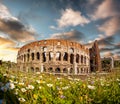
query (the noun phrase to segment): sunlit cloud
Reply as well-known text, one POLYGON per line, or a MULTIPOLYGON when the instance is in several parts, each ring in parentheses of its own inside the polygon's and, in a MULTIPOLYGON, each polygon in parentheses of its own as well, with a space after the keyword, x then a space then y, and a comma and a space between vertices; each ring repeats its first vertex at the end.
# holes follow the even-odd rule
POLYGON ((57 19, 58 25, 61 29, 63 27, 74 26, 80 25, 83 26, 84 24, 88 24, 90 22, 86 17, 82 15, 80 11, 74 11, 74 10, 70 8, 62 11, 62 17, 61 15, 60 19, 57 19))
POLYGON ((106 33, 104 34, 108 36, 115 35, 115 32, 116 34, 119 30, 120 32, 120 16, 118 17, 114 17, 110 19, 103 24, 98 28, 99 30, 100 31, 104 33, 106 33))
MULTIPOLYGON (((104 19, 110 17, 116 16, 119 15, 119 8, 120 8, 118 3, 117 5, 117 0, 105 0, 99 5, 98 6, 95 11, 91 16, 93 20, 104 19)), ((94 3, 95 1, 95 0, 92 2, 94 3)))

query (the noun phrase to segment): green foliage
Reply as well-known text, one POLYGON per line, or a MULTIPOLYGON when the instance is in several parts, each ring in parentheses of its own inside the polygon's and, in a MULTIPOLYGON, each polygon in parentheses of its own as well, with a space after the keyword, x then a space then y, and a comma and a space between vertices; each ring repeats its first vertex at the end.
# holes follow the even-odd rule
POLYGON ((102 76, 98 74, 96 75, 89 75, 89 77, 85 80, 77 79, 73 77, 72 78, 68 76, 63 77, 59 77, 52 74, 36 73, 29 73, 18 71, 5 69, 5 67, 0 67, 0 99, 5 99, 6 103, 9 104, 119 104, 120 102, 120 72, 112 72, 106 75, 102 75, 102 76))

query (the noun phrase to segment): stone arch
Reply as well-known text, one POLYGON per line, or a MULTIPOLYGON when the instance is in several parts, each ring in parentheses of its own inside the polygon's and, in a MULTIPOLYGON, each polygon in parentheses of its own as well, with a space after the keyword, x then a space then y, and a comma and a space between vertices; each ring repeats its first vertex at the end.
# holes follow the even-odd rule
POLYGON ((39 72, 40 71, 38 66, 37 68, 36 66, 36 72, 39 72))
POLYGON ((43 61, 44 62, 46 62, 46 52, 44 52, 42 53, 43 61))
POLYGON ((79 68, 77 66, 77 74, 79 74, 79 68))
POLYGON ((31 53, 32 60, 34 60, 34 53, 31 53))
POLYGON ((34 72, 34 67, 31 67, 31 70, 29 71, 34 72))
POLYGON ((68 73, 68 72, 67 68, 64 68, 63 71, 63 73, 68 73))
POLYGON ((47 67, 43 66, 43 72, 46 72, 46 68, 47 67))
POLYGON ((28 55, 27 53, 27 61, 29 61, 30 57, 29 53, 28 55))
POLYGON ((38 52, 37 51, 36 56, 37 60, 40 60, 40 53, 38 52))
POLYGON ((81 55, 81 63, 83 63, 83 55, 81 55))
POLYGON ((63 61, 68 61, 68 53, 66 52, 64 52, 63 59, 63 61))
POLYGON ((49 52, 49 60, 52 60, 54 56, 53 52, 49 52))
POLYGON ((73 68, 70 68, 70 71, 69 71, 71 75, 73 72, 73 68))
POLYGON ((28 54, 30 51, 30 49, 28 49, 28 54))
POLYGON ((83 73, 83 68, 81 68, 81 73, 83 73))
POLYGON ((61 59, 61 52, 56 52, 56 60, 60 61, 61 59))
POLYGON ((70 54, 70 63, 73 64, 74 62, 74 54, 70 54))
POLYGON ((86 56, 84 56, 84 64, 86 64, 86 56))
POLYGON ((79 63, 79 54, 76 54, 76 63, 79 63))
POLYGON ((49 67, 48 70, 48 72, 53 72, 53 68, 51 67, 49 67))
POLYGON ((59 67, 58 66, 55 70, 55 73, 60 73, 61 71, 59 67))

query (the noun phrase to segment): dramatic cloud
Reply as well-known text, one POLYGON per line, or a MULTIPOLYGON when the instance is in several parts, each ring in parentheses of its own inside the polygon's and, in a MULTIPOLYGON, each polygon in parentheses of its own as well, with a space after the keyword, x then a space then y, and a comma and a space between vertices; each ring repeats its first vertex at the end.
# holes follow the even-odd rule
POLYGON ((84 24, 88 24, 90 22, 86 17, 82 15, 80 11, 75 11, 70 8, 68 9, 67 9, 64 11, 62 11, 62 15, 60 19, 57 20, 59 28, 60 27, 61 29, 61 27, 74 26, 80 25, 83 26, 84 24))
POLYGON ((115 16, 117 17, 114 17, 110 19, 103 24, 98 28, 99 30, 100 31, 105 33, 105 35, 109 36, 113 35, 119 31, 120 31, 120 16, 115 16))
MULTIPOLYGON (((119 3, 120 3, 119 0, 104 0, 101 4, 100 2, 100 6, 99 4, 97 8, 95 11, 92 16, 91 16, 93 20, 102 19, 104 19, 110 17, 119 15, 120 6, 119 3)), ((96 0, 93 0, 92 4, 93 3, 94 5, 95 1, 96 0)))
POLYGON ((33 28, 29 26, 26 26, 20 21, 15 17, 11 15, 7 8, 8 7, 6 7, 2 4, 0 4, 0 31, 4 33, 10 37, 11 39, 19 42, 23 42, 33 40, 35 40, 35 32, 33 28))
POLYGON ((84 39, 84 34, 78 31, 74 30, 72 31, 63 33, 59 33, 53 34, 51 38, 60 39, 64 39, 74 41, 80 42, 81 41, 84 39))

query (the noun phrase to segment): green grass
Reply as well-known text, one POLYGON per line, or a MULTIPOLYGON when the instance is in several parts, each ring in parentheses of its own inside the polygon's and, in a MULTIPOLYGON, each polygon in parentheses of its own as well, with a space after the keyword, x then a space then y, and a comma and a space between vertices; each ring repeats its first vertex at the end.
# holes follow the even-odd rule
POLYGON ((19 71, 12 70, 8 70, 4 67, 0 67, 0 99, 4 99, 5 100, 7 104, 119 104, 120 102, 120 73, 119 69, 117 72, 112 72, 106 75, 98 75, 100 74, 90 75, 87 79, 83 80, 74 78, 75 77, 70 78, 69 76, 61 77, 56 76, 52 74, 36 73, 27 73, 19 71))

